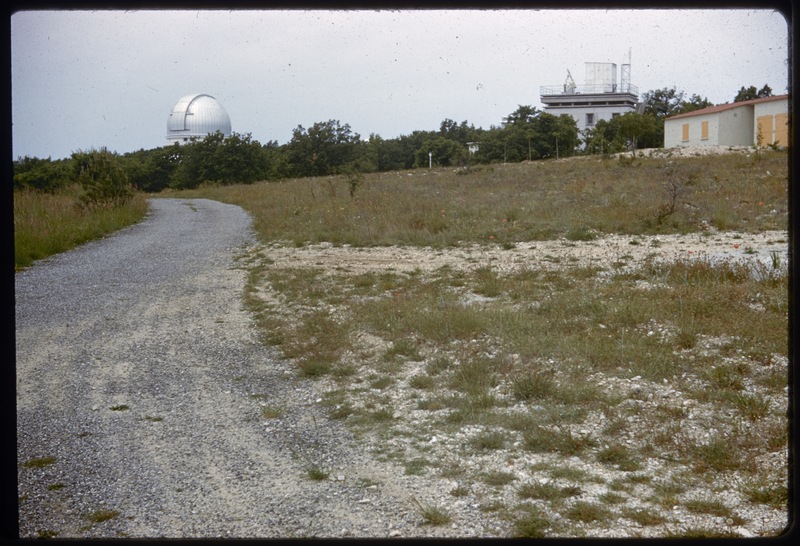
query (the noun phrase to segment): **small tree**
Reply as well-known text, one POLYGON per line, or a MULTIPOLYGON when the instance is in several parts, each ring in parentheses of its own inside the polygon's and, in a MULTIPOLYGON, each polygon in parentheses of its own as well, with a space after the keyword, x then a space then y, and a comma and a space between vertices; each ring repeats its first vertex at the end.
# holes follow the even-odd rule
POLYGON ((99 150, 87 152, 77 152, 72 155, 74 166, 78 173, 77 179, 83 188, 84 192, 80 199, 86 207, 114 207, 124 205, 133 195, 133 191, 118 156, 104 147, 99 150))

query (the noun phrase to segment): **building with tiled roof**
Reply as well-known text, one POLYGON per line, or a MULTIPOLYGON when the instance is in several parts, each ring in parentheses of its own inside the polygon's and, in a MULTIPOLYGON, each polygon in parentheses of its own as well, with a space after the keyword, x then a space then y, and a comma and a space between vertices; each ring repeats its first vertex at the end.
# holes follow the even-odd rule
POLYGON ((762 146, 775 145, 783 147, 788 146, 789 124, 789 95, 780 95, 718 105, 670 117, 665 120, 664 131, 664 147, 716 145, 731 146, 762 146))

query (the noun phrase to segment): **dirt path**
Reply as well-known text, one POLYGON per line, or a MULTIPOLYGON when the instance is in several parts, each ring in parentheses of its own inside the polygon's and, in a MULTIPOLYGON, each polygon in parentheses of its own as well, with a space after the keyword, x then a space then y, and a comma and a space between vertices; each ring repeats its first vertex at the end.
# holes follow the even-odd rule
POLYGON ((154 199, 151 215, 142 223, 113 236, 43 262, 16 275, 17 408, 20 533, 21 537, 175 537, 420 536, 453 532, 421 528, 409 500, 414 496, 425 499, 424 484, 396 480, 361 452, 346 429, 325 419, 310 383, 295 381, 290 366, 256 341, 249 315, 241 304, 245 272, 235 267, 234 256, 252 242, 248 218, 240 208, 204 200, 154 199), (311 480, 312 469, 328 474, 327 479, 311 480), (280 414, 279 420, 265 415, 265 407, 280 414))

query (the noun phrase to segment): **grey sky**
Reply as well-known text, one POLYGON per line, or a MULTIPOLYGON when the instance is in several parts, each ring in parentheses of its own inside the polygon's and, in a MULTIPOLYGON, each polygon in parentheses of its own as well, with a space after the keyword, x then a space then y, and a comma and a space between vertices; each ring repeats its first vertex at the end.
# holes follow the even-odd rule
POLYGON ((188 93, 206 93, 214 96, 229 113, 234 133, 249 134, 260 142, 288 143, 294 128, 336 118, 366 139, 372 132, 389 139, 418 130, 436 130, 445 117, 488 129, 522 104, 540 107, 539 86, 563 84, 569 69, 577 84, 584 83, 585 62, 611 62, 625 64, 631 49, 631 83, 643 92, 670 86, 716 103, 731 102, 741 86, 770 86, 775 94, 788 93, 788 25, 781 14, 768 10, 709 10, 313 11, 22 11, 11 16, 13 156, 65 158, 75 151, 103 147, 122 153, 164 145, 167 118, 176 101, 188 93))

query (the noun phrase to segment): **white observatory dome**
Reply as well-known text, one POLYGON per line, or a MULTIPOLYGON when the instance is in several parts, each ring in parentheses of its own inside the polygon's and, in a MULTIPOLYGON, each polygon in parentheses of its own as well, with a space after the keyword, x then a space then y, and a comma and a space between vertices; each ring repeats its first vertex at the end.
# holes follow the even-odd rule
POLYGON ((203 138, 218 131, 229 137, 231 133, 231 123, 229 115, 213 96, 205 94, 194 94, 184 96, 177 102, 169 116, 167 123, 167 144, 187 142, 194 137, 203 138))

